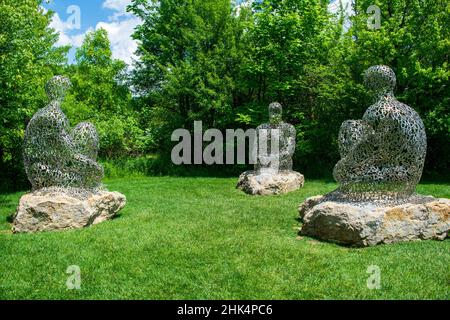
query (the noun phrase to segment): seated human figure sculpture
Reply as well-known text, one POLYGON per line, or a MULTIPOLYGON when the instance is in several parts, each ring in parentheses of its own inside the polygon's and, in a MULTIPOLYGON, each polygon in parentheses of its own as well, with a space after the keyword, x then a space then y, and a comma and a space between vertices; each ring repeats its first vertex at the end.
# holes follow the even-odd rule
POLYGON ((99 145, 99 139, 96 129, 91 123, 83 122, 71 129, 67 118, 60 107, 66 92, 70 86, 70 80, 60 76, 56 76, 47 83, 46 88, 50 103, 35 114, 27 126, 24 142, 24 162, 27 175, 32 186, 32 192, 22 196, 14 218, 13 232, 21 233, 73 229, 85 227, 105 221, 114 217, 126 204, 126 197, 118 192, 108 192, 101 184, 104 169, 96 162, 99 145))
POLYGON ((256 162, 254 170, 243 173, 239 178, 238 187, 247 193, 254 195, 265 195, 285 193, 293 191, 303 187, 304 181, 304 176, 297 172, 292 171, 293 165, 292 158, 295 152, 296 136, 296 129, 290 124, 283 122, 282 117, 282 105, 276 102, 269 105, 269 123, 261 124, 256 130, 258 147, 254 150, 257 154, 256 162))
POLYGON ((362 119, 358 121, 347 121, 343 123, 339 136, 339 146, 341 157, 334 170, 334 176, 340 185, 338 193, 347 200, 361 201, 380 200, 397 200, 406 199, 415 193, 415 189, 421 178, 426 154, 427 143, 424 125, 419 115, 413 109, 397 100, 394 95, 394 89, 396 85, 396 76, 392 69, 387 66, 380 65, 369 68, 365 74, 365 85, 376 93, 376 102, 368 108, 362 119))
POLYGON ((296 136, 296 131, 293 125, 283 122, 282 117, 282 105, 276 102, 269 105, 269 123, 262 124, 256 129, 257 133, 257 138, 259 149, 255 170, 259 173, 276 173, 280 171, 291 171, 293 166, 292 158, 295 152, 296 136))
POLYGON ((365 113, 362 120, 353 120, 344 122, 339 133, 339 148, 342 158, 335 167, 334 176, 340 185, 337 190, 326 195, 311 197, 299 206, 300 219, 303 223, 299 234, 343 244, 357 246, 372 246, 377 244, 429 239, 444 240, 450 232, 450 200, 424 196, 415 193, 416 186, 419 182, 422 174, 427 146, 426 135, 424 125, 418 114, 411 108, 396 99, 393 92, 396 84, 396 76, 392 69, 386 66, 375 66, 368 69, 365 74, 365 84, 376 93, 376 101, 365 113))
POLYGON ((50 101, 49 105, 36 113, 27 126, 24 143, 24 156, 26 172, 34 190, 51 187, 64 188, 74 188, 94 190, 100 187, 103 171, 102 167, 96 162, 99 140, 96 129, 92 124, 85 122, 78 124, 74 129, 70 128, 69 123, 60 106, 70 85, 70 80, 60 76, 55 76, 46 84, 46 91, 50 101))

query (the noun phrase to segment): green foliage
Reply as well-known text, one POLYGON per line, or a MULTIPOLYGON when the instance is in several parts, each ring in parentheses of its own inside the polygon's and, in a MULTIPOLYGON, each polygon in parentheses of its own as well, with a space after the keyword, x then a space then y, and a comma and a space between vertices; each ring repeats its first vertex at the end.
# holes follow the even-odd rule
POLYGON ((145 21, 136 31, 135 38, 140 41, 138 53, 141 59, 133 74, 133 81, 141 95, 138 101, 145 126, 163 128, 152 132, 152 137, 161 152, 168 153, 172 146, 168 140, 172 129, 181 127, 192 129, 193 120, 202 120, 206 128, 212 126, 219 128, 254 127, 267 120, 267 107, 270 102, 279 101, 284 105, 284 120, 293 124, 297 130, 297 146, 295 163, 298 169, 310 176, 330 175, 332 168, 339 158, 336 139, 343 120, 360 118, 371 103, 371 94, 362 86, 362 72, 373 64, 387 64, 394 68, 399 78, 398 95, 401 100, 418 110, 425 122, 429 137, 429 149, 426 170, 427 174, 449 172, 450 165, 449 124, 449 32, 450 6, 447 1, 358 1, 353 4, 356 15, 347 20, 342 11, 332 15, 328 10, 329 1, 313 0, 263 0, 254 2, 253 11, 243 10, 238 16, 231 8, 230 1, 165 0, 157 1, 134 0, 129 9, 145 21), (382 12, 381 30, 368 29, 366 9, 373 4, 378 4, 382 12))
POLYGON ((101 147, 101 155, 107 158, 113 158, 127 156, 134 156, 139 155, 140 151, 142 148, 142 131, 138 126, 136 118, 132 116, 120 116, 112 115, 107 118, 105 117, 94 119, 100 137, 101 147))
POLYGON ((42 107, 46 100, 44 89, 45 82, 56 72, 61 71, 65 60, 66 48, 57 48, 53 46, 59 37, 48 26, 52 16, 51 12, 44 13, 39 6, 41 1, 33 0, 1 0, 0 5, 0 107, 1 112, 0 127, 0 181, 0 187, 6 183, 14 185, 22 181, 23 173, 21 147, 26 124, 38 108, 42 107))
POLYGON ((254 109, 255 105, 262 117, 256 120, 267 121, 267 105, 273 101, 280 101, 284 107, 284 120, 294 125, 297 131, 296 167, 309 176, 318 176, 329 175, 332 167, 338 157, 335 139, 341 123, 351 115, 351 111, 357 108, 353 96, 357 97, 361 95, 361 86, 357 85, 349 76, 349 68, 344 64, 336 64, 334 51, 343 31, 342 26, 333 22, 327 9, 328 1, 300 0, 279 0, 277 1, 263 1, 255 5, 254 23, 248 34, 248 41, 252 44, 249 56, 243 67, 246 71, 245 79, 250 83, 248 94, 249 105, 254 109))
MULTIPOLYGON (((134 84, 143 98, 143 105, 152 109, 148 126, 166 126, 165 134, 179 127, 191 127, 194 120, 202 119, 205 126, 214 126, 222 129, 234 122, 239 88, 236 81, 245 52, 243 38, 248 19, 246 13, 238 17, 231 14, 232 10, 229 0, 171 0, 158 2, 137 0, 130 6, 130 10, 144 20, 145 24, 139 27, 134 36, 142 42, 138 52, 142 61, 137 64, 134 74, 134 84)), ((165 138, 170 137, 170 133, 165 138)))
POLYGON ((76 52, 76 64, 69 67, 68 72, 72 81, 73 87, 64 104, 63 109, 73 124, 83 121, 90 121, 96 125, 100 138, 100 156, 106 158, 132 156, 141 153, 143 131, 138 127, 137 114, 131 108, 131 94, 126 81, 126 64, 122 61, 113 59, 107 32, 104 28, 88 33, 82 45, 76 52))
MULTIPOLYGON (((128 9, 143 21, 133 34, 139 44, 138 51, 139 60, 131 70, 123 62, 113 59, 107 33, 103 28, 89 33, 76 53, 76 63, 68 66, 65 58, 68 48, 54 48, 58 35, 48 27, 52 14, 39 9, 39 0, 2 0, 0 4, 0 100, 1 108, 0 131, 0 179, 15 182, 24 180, 21 151, 21 144, 26 124, 38 108, 45 106, 44 84, 54 74, 66 74, 72 79, 73 87, 62 106, 72 124, 89 120, 97 126, 100 136, 100 156, 104 159, 119 161, 126 157, 146 158, 146 154, 159 154, 157 160, 145 165, 145 172, 152 174, 186 174, 192 169, 172 166, 170 155, 173 144, 170 140, 173 130, 179 128, 192 129, 194 120, 202 120, 204 129, 250 128, 268 120, 267 107, 270 102, 279 101, 284 105, 284 120, 297 128, 296 169, 310 177, 329 176, 339 157, 336 140, 341 121, 360 118, 371 103, 371 94, 362 86, 362 74, 367 67, 376 64, 388 64, 396 71, 398 78, 397 94, 400 100, 410 105, 420 113, 426 125, 429 145, 425 171, 428 176, 450 179, 450 111, 449 63, 450 41, 450 5, 446 0, 403 0, 395 1, 363 0, 354 2, 355 16, 346 19, 342 12, 332 15, 328 10, 329 0, 263 0, 254 2, 253 8, 244 8, 238 12, 233 8, 231 0, 133 0, 128 9), (381 29, 375 30, 368 29, 366 9, 374 3, 381 8, 381 29)), ((228 169, 212 167, 205 171, 216 170, 222 173, 228 169)))
POLYGON ((351 19, 352 25, 347 35, 348 52, 347 63, 351 66, 354 76, 360 75, 368 66, 381 63, 389 65, 396 71, 398 79, 397 94, 400 100, 410 105, 418 111, 424 120, 427 131, 429 146, 426 167, 428 171, 435 174, 449 171, 450 165, 450 107, 450 89, 449 85, 450 71, 449 63, 450 51, 450 29, 446 26, 450 25, 450 4, 447 0, 401 1, 381 1, 365 0, 358 1, 354 11, 360 13, 351 19), (361 13, 372 4, 377 4, 381 9, 381 28, 377 30, 371 30, 367 28, 367 15, 361 13))

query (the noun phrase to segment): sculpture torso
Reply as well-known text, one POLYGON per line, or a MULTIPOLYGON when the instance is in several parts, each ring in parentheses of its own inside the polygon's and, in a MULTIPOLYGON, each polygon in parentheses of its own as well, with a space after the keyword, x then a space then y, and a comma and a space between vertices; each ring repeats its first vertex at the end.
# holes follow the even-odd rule
POLYGON ((51 187, 70 188, 94 189, 99 187, 103 176, 103 169, 96 161, 98 146, 98 137, 94 126, 89 123, 81 123, 71 131, 68 119, 59 107, 66 84, 68 87, 68 80, 61 77, 55 77, 49 83, 48 93, 51 100, 50 104, 36 113, 27 126, 24 142, 24 158, 26 172, 34 190, 51 187))
POLYGON ((296 137, 296 131, 293 125, 281 121, 281 105, 274 103, 269 108, 271 115, 272 122, 260 125, 257 129, 258 153, 257 163, 254 168, 258 172, 265 172, 272 173, 280 171, 291 171, 293 166, 292 158, 295 151, 296 137))
POLYGON ((335 179, 340 183, 340 190, 351 199, 358 200, 385 199, 395 199, 406 198, 413 194, 422 174, 426 152, 426 135, 424 125, 418 114, 413 109, 397 100, 388 86, 389 82, 395 81, 395 75, 388 67, 378 66, 368 70, 374 73, 375 80, 386 81, 381 84, 389 88, 380 92, 376 103, 368 108, 361 121, 346 121, 342 126, 339 140, 342 160, 336 165, 334 172, 335 179), (386 79, 386 75, 382 73, 386 71, 391 78, 386 79))
POLYGON ((65 150, 67 144, 70 144, 69 133, 70 128, 68 119, 57 104, 50 104, 49 106, 39 110, 32 118, 27 128, 26 133, 27 138, 24 145, 28 148, 35 147, 38 149, 34 153, 28 152, 26 153, 30 160, 37 158, 43 159, 44 158, 48 161, 55 161, 53 153, 58 153, 65 150), (55 135, 55 131, 60 134, 55 135), (49 147, 48 149, 43 146, 49 147))

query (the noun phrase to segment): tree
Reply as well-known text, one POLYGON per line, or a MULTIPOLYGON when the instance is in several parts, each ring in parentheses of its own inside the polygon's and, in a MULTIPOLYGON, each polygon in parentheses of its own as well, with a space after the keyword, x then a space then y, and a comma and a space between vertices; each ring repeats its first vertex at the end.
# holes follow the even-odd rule
POLYGON ((81 47, 76 50, 76 64, 68 68, 73 86, 72 91, 67 97, 63 107, 71 122, 90 121, 96 125, 100 136, 100 157, 113 158, 133 155, 140 152, 140 139, 142 132, 137 125, 137 114, 131 110, 131 93, 128 87, 126 70, 127 66, 122 60, 113 59, 107 31, 102 28, 87 34, 81 47))
POLYGON ((361 86, 352 81, 348 67, 339 56, 346 49, 342 46, 343 22, 334 18, 328 11, 328 1, 306 0, 266 0, 255 3, 254 23, 250 29, 247 40, 251 49, 244 67, 248 93, 248 105, 241 108, 244 119, 254 126, 267 119, 267 105, 275 100, 283 104, 285 121, 294 124, 297 130, 297 147, 295 157, 295 164, 300 171, 312 176, 328 175, 339 156, 336 143, 337 133, 341 124, 354 111, 356 98, 361 95, 361 86))
POLYGON ((168 149, 170 145, 170 135, 172 130, 180 127, 191 128, 194 120, 203 120, 205 128, 209 126, 224 128, 234 121, 240 88, 235 85, 241 72, 240 67, 245 53, 243 39, 248 16, 244 11, 238 16, 234 14, 230 0, 172 0, 154 1, 134 0, 129 10, 141 18, 145 22, 135 31, 134 38, 140 42, 138 53, 140 60, 136 65, 133 75, 133 82, 140 97, 148 127, 159 127, 155 145, 168 149))
POLYGON ((310 176, 329 175, 339 158, 337 139, 339 129, 343 120, 360 118, 371 103, 371 93, 362 84, 362 74, 370 65, 381 64, 391 65, 398 75, 398 97, 419 111, 428 130, 429 148, 426 171, 448 172, 450 147, 449 85, 449 32, 450 6, 449 1, 415 0, 385 1, 360 0, 352 2, 354 14, 345 18, 343 7, 336 15, 328 11, 329 0, 255 0, 251 10, 244 10, 239 14, 233 13, 232 1, 165 0, 161 1, 134 0, 129 9, 144 21, 134 34, 140 44, 138 53, 141 59, 133 75, 133 82, 138 93, 143 122, 151 128, 155 149, 165 150, 171 146, 168 138, 175 127, 190 128, 193 120, 203 120, 205 127, 254 127, 267 120, 267 105, 276 100, 284 104, 284 120, 294 124, 297 130, 296 166, 310 176), (381 29, 369 29, 367 9, 376 4, 381 10, 381 29))
POLYGON ((25 127, 28 121, 37 109, 44 106, 46 99, 44 88, 45 83, 56 72, 61 71, 66 60, 67 48, 56 48, 52 46, 58 41, 58 35, 49 26, 53 12, 46 12, 39 6, 42 1, 32 0, 23 0, 19 1, 7 0, 1 0, 0 5, 0 99, 1 116, 0 123, 0 179, 5 183, 19 184, 24 180, 23 175, 22 154, 21 149, 25 127))

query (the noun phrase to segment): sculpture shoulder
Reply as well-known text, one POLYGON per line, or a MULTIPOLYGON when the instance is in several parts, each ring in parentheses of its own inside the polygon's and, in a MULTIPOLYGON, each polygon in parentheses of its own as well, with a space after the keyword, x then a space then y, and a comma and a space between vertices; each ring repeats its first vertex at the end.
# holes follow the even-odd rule
POLYGON ((272 129, 272 127, 269 123, 265 123, 260 125, 256 128, 256 130, 257 132, 261 130, 268 130, 272 129))
POLYGON ((416 111, 411 107, 405 104, 399 102, 400 104, 400 108, 404 115, 407 116, 412 119, 421 126, 424 127, 423 121, 417 111, 416 111))
POLYGON ((39 128, 47 129, 54 128, 69 128, 69 122, 67 118, 59 107, 49 106, 39 110, 32 118, 28 126, 30 128, 34 128, 32 127, 39 128))
POLYGON ((288 123, 283 123, 282 125, 282 129, 289 132, 294 133, 296 133, 296 129, 295 128, 292 124, 288 123))
POLYGON ((406 104, 402 103, 395 99, 390 99, 388 100, 381 100, 376 103, 368 108, 363 117, 363 120, 370 122, 377 120, 387 119, 398 120, 408 118, 412 120, 421 119, 420 118, 416 111, 412 108, 406 104))
POLYGON ((394 126, 400 129, 412 139, 418 139, 425 140, 426 136, 425 127, 423 122, 418 113, 414 109, 407 105, 396 100, 395 103, 385 103, 382 101, 370 107, 366 112, 363 119, 376 127, 381 126, 385 127, 394 126))

